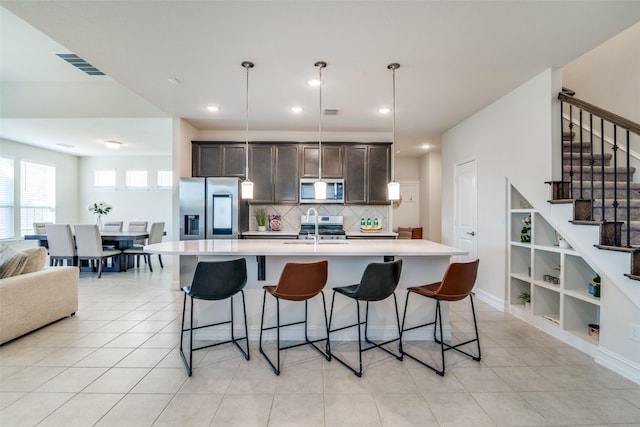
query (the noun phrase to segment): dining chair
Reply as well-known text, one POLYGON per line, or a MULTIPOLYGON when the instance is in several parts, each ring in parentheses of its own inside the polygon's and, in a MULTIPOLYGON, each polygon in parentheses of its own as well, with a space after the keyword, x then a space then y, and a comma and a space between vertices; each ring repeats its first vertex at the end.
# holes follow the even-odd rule
POLYGON ((424 327, 434 325, 433 340, 440 345, 441 361, 441 369, 408 353, 401 347, 402 353, 426 367, 434 371, 442 377, 445 373, 445 351, 455 350, 479 362, 481 358, 480 343, 478 332, 478 328, 473 300, 473 287, 476 281, 479 259, 474 260, 476 261, 451 263, 447 269, 441 281, 435 283, 407 288, 407 294, 402 324, 402 333, 424 327), (452 302, 463 300, 468 296, 470 298, 471 308, 473 316, 475 334, 475 338, 453 345, 444 342, 441 306, 441 301, 452 302), (434 321, 409 327, 405 327, 409 297, 412 293, 436 300, 436 308, 434 321), (477 356, 458 348, 474 342, 477 342, 477 356))
POLYGON ((102 231, 107 232, 122 232, 123 230, 123 221, 111 221, 109 222, 104 222, 102 231))
POLYGON ((34 234, 46 234, 46 225, 49 224, 54 224, 51 222, 33 222, 33 228, 34 234))
MULTIPOLYGON (((136 256, 138 259, 137 265, 139 268, 139 257, 143 257, 146 263, 149 265, 150 271, 153 271, 151 260, 151 254, 144 251, 144 246, 136 246, 128 248, 123 251, 124 256, 125 270, 126 271, 128 264, 128 256, 136 256)), ((164 222, 156 222, 151 224, 151 229, 149 233, 148 244, 161 243, 164 232, 164 222)), ((158 253, 158 257, 161 268, 163 268, 162 258, 158 253)))
MULTIPOLYGON (((132 232, 142 232, 146 233, 148 230, 148 221, 132 221, 128 223, 127 227, 127 231, 132 232)), ((147 239, 139 239, 141 240, 136 240, 134 241, 134 245, 142 245, 146 244, 147 239)))
POLYGON ((50 223, 45 225, 45 229, 49 250, 50 266, 64 265, 65 259, 67 262, 67 266, 71 260, 71 265, 76 266, 78 265, 78 261, 73 234, 69 224, 54 224, 50 223))
POLYGON ((247 281, 246 261, 244 257, 232 260, 224 261, 202 261, 198 263, 190 286, 183 287, 184 297, 179 352, 189 377, 192 375, 193 365, 192 355, 194 351, 229 343, 233 343, 247 360, 250 358, 246 309, 244 293, 243 289, 247 281), (203 325, 199 322, 194 327, 194 299, 199 300, 213 301, 230 300, 230 319, 214 323, 203 325), (230 324, 230 339, 193 348, 193 330, 223 325, 230 324), (242 304, 244 316, 244 337, 234 337, 234 320, 233 297, 239 293, 242 297, 242 304), (189 333, 189 360, 185 357, 183 345, 185 331, 189 333), (186 306, 188 297, 190 301, 190 312, 189 327, 185 329, 185 320, 186 306), (238 341, 246 340, 246 351, 240 346, 238 341))
POLYGON ((92 266, 95 260, 98 262, 98 278, 101 277, 103 266, 110 257, 115 262, 122 252, 119 250, 107 250, 103 249, 101 235, 97 225, 76 225, 74 226, 77 249, 78 260, 88 260, 92 266))
POLYGON ((357 284, 333 288, 333 295, 329 323, 329 334, 357 326, 358 334, 359 369, 357 370, 331 350, 330 339, 328 343, 328 352, 330 357, 335 359, 357 376, 361 377, 363 372, 362 353, 374 348, 378 348, 393 356, 398 360, 402 360, 401 331, 397 301, 395 290, 399 282, 402 268, 402 258, 395 261, 369 263, 365 269, 359 283, 357 284), (377 343, 372 340, 367 336, 369 307, 370 302, 376 302, 384 300, 390 296, 393 296, 395 307, 398 337, 377 343), (331 329, 335 304, 336 293, 352 299, 356 302, 356 311, 357 323, 331 329), (384 346, 397 341, 399 345, 399 354, 395 354, 384 346), (365 319, 361 322, 360 307, 360 301, 366 302, 365 319), (362 348, 361 325, 364 325, 364 338, 369 347, 362 348))
MULTIPOLYGON (((330 356, 314 344, 321 341, 328 341, 328 329, 326 305, 323 290, 327 280, 328 270, 328 260, 322 260, 317 262, 299 263, 289 262, 285 264, 277 285, 271 285, 263 286, 264 291, 259 342, 259 351, 264 356, 276 375, 280 375, 280 351, 305 345, 310 345, 329 361, 330 356), (325 337, 318 339, 310 340, 308 334, 308 301, 320 293, 322 297, 322 301, 324 320, 325 337), (295 302, 304 301, 304 320, 292 322, 285 324, 280 323, 280 299, 295 302), (280 329, 285 327, 304 324, 304 341, 280 347, 280 329), (276 328, 276 339, 277 361, 275 365, 263 349, 263 331, 272 330, 276 328), (267 293, 272 295, 276 301, 276 326, 264 327, 265 307, 267 293)), ((287 306, 287 310, 291 310, 291 306, 287 306)))

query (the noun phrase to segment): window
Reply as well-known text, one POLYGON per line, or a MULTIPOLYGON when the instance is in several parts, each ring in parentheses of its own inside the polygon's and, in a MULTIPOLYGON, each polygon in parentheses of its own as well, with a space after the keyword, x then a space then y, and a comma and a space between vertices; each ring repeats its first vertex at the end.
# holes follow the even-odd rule
POLYGON ((13 226, 14 222, 14 163, 12 159, 4 158, 0 158, 0 239, 10 238, 14 236, 14 230, 13 226))
POLYGON ((94 185, 96 188, 109 189, 116 189, 116 170, 96 170, 94 173, 94 185))
POLYGON ((147 170, 127 170, 126 173, 126 189, 148 189, 147 180, 147 170))
POLYGON ((157 173, 157 185, 159 189, 171 189, 172 187, 172 171, 170 170, 159 170, 157 173))
POLYGON ((33 226, 33 222, 55 222, 55 216, 56 200, 55 193, 56 183, 55 185, 56 174, 55 167, 47 165, 21 161, 20 221, 20 231, 21 235, 32 233, 33 226))

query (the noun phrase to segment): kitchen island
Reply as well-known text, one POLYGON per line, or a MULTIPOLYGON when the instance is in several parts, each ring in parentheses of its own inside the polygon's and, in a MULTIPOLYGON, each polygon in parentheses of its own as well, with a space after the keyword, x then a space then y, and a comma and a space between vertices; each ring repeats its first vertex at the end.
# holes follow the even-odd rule
MULTIPOLYGON (((280 240, 213 239, 165 242, 146 246, 144 251, 166 255, 195 256, 199 261, 226 260, 244 257, 247 261, 248 282, 245 289, 250 339, 258 339, 262 301, 262 285, 276 284, 286 262, 309 262, 324 259, 329 260, 329 272, 325 292, 329 311, 333 287, 358 283, 367 264, 401 258, 403 262, 401 278, 396 292, 401 316, 404 308, 407 287, 440 281, 452 257, 467 255, 466 251, 426 240, 332 240, 315 242, 306 240, 280 240)), ((386 339, 394 336, 395 316, 393 312, 393 297, 384 301, 371 304, 369 314, 371 318, 369 333, 373 339, 386 339)), ((220 320, 229 313, 229 302, 205 302, 198 303, 198 319, 207 322, 220 320)), ((318 297, 309 302, 310 336, 320 336, 324 333, 322 325, 322 299, 318 297)), ((337 296, 334 312, 334 322, 346 323, 355 320, 354 302, 337 296)), ((304 304, 282 301, 281 323, 285 323, 303 314, 304 304)), ((423 316, 432 316, 435 304, 424 298, 412 300, 409 312, 421 312, 423 316)), ((293 328, 286 328, 281 339, 296 339, 303 335, 302 326, 298 332, 293 328)), ((204 331, 199 337, 212 339, 223 338, 228 331, 204 331)), ((353 329, 342 334, 332 334, 332 339, 355 339, 357 331, 353 329)), ((264 322, 272 325, 275 321, 275 310, 269 309, 264 322)), ((448 326, 448 311, 443 308, 443 318, 448 326)), ((420 340, 433 335, 422 330, 420 340)), ((407 333, 407 339, 415 338, 415 332, 407 333)), ((445 339, 451 334, 447 326, 445 333, 445 339)), ((275 304, 272 298, 267 300, 267 304, 275 304)), ((241 313, 237 304, 236 316, 241 313)))

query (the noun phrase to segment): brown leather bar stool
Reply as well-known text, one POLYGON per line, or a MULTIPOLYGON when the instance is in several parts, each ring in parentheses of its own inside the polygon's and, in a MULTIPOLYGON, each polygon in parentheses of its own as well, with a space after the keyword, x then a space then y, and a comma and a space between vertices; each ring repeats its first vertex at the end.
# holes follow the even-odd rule
POLYGON ((193 351, 230 343, 235 344, 247 361, 250 357, 249 351, 248 330, 245 301, 243 289, 247 282, 246 261, 243 257, 235 260, 212 262, 198 262, 191 285, 183 288, 184 296, 180 342, 179 352, 189 376, 192 376, 192 355, 193 351), (223 300, 230 298, 230 320, 205 325, 193 326, 193 311, 194 299, 213 301, 223 300), (230 324, 231 339, 195 348, 193 346, 193 330, 216 326, 230 324), (245 337, 234 337, 234 321, 233 298, 237 293, 241 293, 244 316, 245 337), (190 337, 189 348, 189 361, 187 362, 183 348, 183 340, 184 332, 189 332, 190 337), (190 326, 185 329, 185 317, 187 296, 190 298, 190 326), (246 353, 237 342, 246 339, 246 353))
POLYGON ((395 290, 399 282, 402 266, 402 259, 396 261, 377 263, 371 263, 366 267, 359 284, 334 288, 329 325, 329 334, 335 332, 353 327, 358 328, 359 369, 357 370, 333 353, 329 344, 328 349, 330 357, 334 358, 357 376, 361 377, 363 368, 362 361, 362 353, 373 348, 378 348, 388 353, 397 359, 402 361, 401 332, 397 301, 395 290), (382 301, 393 294, 398 331, 398 338, 379 343, 375 343, 368 338, 367 333, 369 306, 370 302, 382 301), (335 299, 337 292, 356 301, 357 323, 352 324, 334 329, 331 329, 335 299), (399 355, 392 352, 382 346, 399 341, 399 355), (362 349, 361 325, 365 324, 365 341, 371 346, 362 349), (365 319, 361 322, 360 313, 360 301, 366 301, 365 319))
POLYGON ((319 352, 329 361, 329 356, 314 344, 326 339, 328 345, 328 330, 326 304, 323 289, 327 281, 328 269, 328 260, 323 260, 318 262, 302 263, 287 263, 282 272, 277 285, 263 286, 264 291, 259 344, 259 351, 264 356, 276 375, 280 374, 280 351, 309 344, 319 352), (327 333, 327 338, 313 340, 309 339, 307 327, 308 313, 308 300, 319 294, 322 295, 324 313, 325 329, 327 333), (304 301, 305 305, 304 314, 304 320, 280 325, 280 299, 291 301, 304 301), (303 342, 282 347, 280 345, 280 328, 304 323, 305 335, 303 342), (277 343, 277 363, 275 366, 262 348, 263 336, 263 331, 271 330, 276 329, 277 343), (276 298, 276 326, 264 327, 264 319, 266 298, 267 292, 276 298))
POLYGON ((455 350, 477 361, 481 360, 480 344, 476 316, 473 301, 473 294, 472 290, 476 280, 479 260, 470 262, 450 264, 441 282, 408 288, 402 324, 402 333, 427 326, 434 325, 434 341, 440 345, 441 355, 441 370, 408 353, 401 348, 403 354, 431 369, 441 376, 445 375, 445 351, 455 350), (442 322, 441 301, 453 302, 462 300, 469 296, 474 320, 475 338, 455 345, 444 343, 442 322), (410 327, 405 327, 409 297, 412 293, 436 300, 436 312, 434 321, 410 327), (464 351, 458 348, 477 341, 477 356, 464 351), (436 335, 438 330, 440 338, 436 335))

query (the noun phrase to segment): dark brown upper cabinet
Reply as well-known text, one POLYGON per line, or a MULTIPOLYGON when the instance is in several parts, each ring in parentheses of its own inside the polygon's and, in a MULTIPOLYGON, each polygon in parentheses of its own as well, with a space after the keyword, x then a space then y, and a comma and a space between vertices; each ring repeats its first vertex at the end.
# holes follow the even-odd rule
POLYGON ((274 163, 273 154, 273 145, 269 144, 251 144, 249 148, 249 178, 254 184, 254 198, 249 202, 256 204, 269 204, 274 202, 273 175, 273 167, 274 163))
POLYGON ((389 144, 354 144, 345 146, 344 166, 345 176, 345 204, 389 204, 387 197, 387 184, 390 178, 390 159, 391 149, 389 144))
MULTIPOLYGON (((322 148, 322 177, 331 178, 343 178, 343 160, 344 144, 323 143, 322 148)), ((304 144, 300 146, 300 177, 305 178, 318 178, 318 144, 304 144)))
POLYGON ((245 145, 236 143, 220 143, 198 142, 192 142, 192 176, 197 177, 239 177, 244 178, 245 170, 245 145))
POLYGON ((299 182, 298 178, 299 172, 299 165, 298 144, 292 144, 280 145, 274 145, 275 168, 273 172, 274 176, 274 203, 297 203, 299 199, 299 182))

